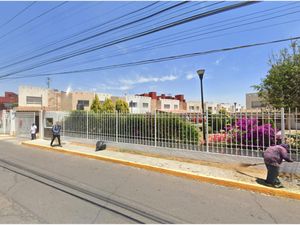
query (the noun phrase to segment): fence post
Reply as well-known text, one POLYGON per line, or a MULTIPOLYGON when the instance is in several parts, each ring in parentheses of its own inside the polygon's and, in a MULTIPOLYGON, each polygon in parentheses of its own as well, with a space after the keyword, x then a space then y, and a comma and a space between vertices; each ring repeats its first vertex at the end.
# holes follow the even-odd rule
POLYGON ((10 126, 10 130, 9 134, 12 135, 13 135, 13 113, 12 108, 9 112, 10 126))
POLYGON ((154 112, 154 146, 157 147, 157 118, 156 109, 154 112))
POLYGON ((87 125, 86 128, 87 126, 86 135, 87 140, 88 138, 88 131, 89 127, 88 124, 89 126, 88 121, 88 111, 86 111, 86 121, 87 125))
POLYGON ((6 121, 7 123, 6 116, 6 112, 4 109, 2 112, 2 116, 3 130, 3 134, 6 134, 6 121))
POLYGON ((285 143, 285 115, 284 108, 281 108, 281 139, 282 143, 285 143))
POLYGON ((40 129, 39 133, 40 131, 40 139, 43 139, 44 137, 44 123, 43 114, 43 110, 40 110, 40 123, 39 121, 40 129))
POLYGON ((65 117, 64 113, 62 118, 63 126, 63 137, 65 137, 65 117))
POLYGON ((116 122, 115 120, 116 126, 116 142, 118 142, 118 111, 116 111, 115 114, 116 122))
POLYGON ((206 124, 205 122, 206 129, 205 133, 206 131, 206 144, 205 142, 206 146, 206 152, 209 152, 209 147, 208 143, 209 145, 208 131, 208 110, 206 110, 206 115, 204 119, 206 119, 206 124))

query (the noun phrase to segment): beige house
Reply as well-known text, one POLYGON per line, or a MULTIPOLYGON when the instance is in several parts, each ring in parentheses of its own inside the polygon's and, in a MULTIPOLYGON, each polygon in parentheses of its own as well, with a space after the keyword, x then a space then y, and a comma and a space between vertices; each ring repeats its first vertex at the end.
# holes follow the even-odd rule
POLYGON ((261 98, 259 98, 258 93, 247 93, 246 96, 246 109, 249 110, 254 109, 258 109, 265 108, 266 106, 263 102, 261 98))
POLYGON ((17 111, 39 111, 43 109, 44 110, 52 111, 61 110, 62 105, 61 98, 62 93, 57 90, 50 89, 37 87, 27 86, 20 86, 18 92, 19 94, 17 111))
POLYGON ((201 103, 200 101, 187 101, 187 111, 190 112, 195 112, 200 113, 202 112, 202 108, 201 103))
POLYGON ((100 102, 104 102, 106 98, 111 98, 110 94, 103 93, 85 92, 80 92, 76 91, 67 93, 68 92, 59 91, 55 89, 50 89, 37 87, 27 86, 19 86, 19 95, 17 111, 38 111, 42 110, 51 111, 60 111, 83 110, 89 110, 93 100, 94 100, 96 94, 98 95, 100 102))
POLYGON ((150 97, 134 95, 126 95, 125 97, 125 101, 128 103, 129 109, 131 113, 150 113, 151 111, 151 99, 150 97))

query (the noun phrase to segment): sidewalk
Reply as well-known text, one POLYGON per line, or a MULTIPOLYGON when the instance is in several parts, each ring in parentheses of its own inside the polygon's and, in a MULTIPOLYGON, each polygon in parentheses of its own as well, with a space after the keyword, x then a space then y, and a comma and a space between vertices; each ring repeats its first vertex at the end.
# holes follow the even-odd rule
MULTIPOLYGON (((39 139, 32 141, 23 141, 22 144, 28 146, 35 147, 46 150, 51 150, 101 160, 107 161, 140 168, 190 179, 211 183, 224 186, 231 187, 258 192, 271 195, 292 198, 300 200, 300 183, 299 174, 290 174, 288 173, 282 174, 281 179, 285 187, 284 189, 275 189, 264 186, 257 183, 257 179, 265 179, 266 175, 265 165, 249 167, 241 167, 238 160, 233 163, 231 159, 221 163, 216 160, 207 161, 198 159, 191 159, 183 157, 161 155, 156 153, 154 154, 132 150, 121 149, 114 147, 108 147, 106 150, 95 152, 95 147, 89 144, 79 143, 68 141, 63 141, 63 147, 51 147, 48 140, 39 139)), ((262 159, 254 159, 255 162, 263 162, 262 159)), ((299 163, 294 164, 297 169, 299 163)), ((282 168, 286 168, 284 164, 282 168)))

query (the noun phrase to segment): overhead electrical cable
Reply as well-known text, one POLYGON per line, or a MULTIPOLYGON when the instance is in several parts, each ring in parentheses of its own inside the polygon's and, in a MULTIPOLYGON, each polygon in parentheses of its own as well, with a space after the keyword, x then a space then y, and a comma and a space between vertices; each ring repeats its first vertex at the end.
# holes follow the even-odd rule
MULTIPOLYGON (((39 63, 17 71, 11 72, 7 74, 0 76, 5 77, 9 76, 26 71, 34 69, 39 67, 57 62, 93 51, 110 46, 130 40, 145 36, 160 31, 189 22, 199 19, 225 12, 231 10, 250 5, 258 3, 259 2, 242 2, 220 8, 212 10, 189 17, 164 25, 133 35, 106 43, 105 44, 97 45, 91 48, 83 49, 53 58, 47 61, 39 62, 39 63)), ((98 35, 96 34, 91 37, 95 37, 98 35)), ((51 50, 47 53, 55 51, 51 50)), ((82 41, 80 39, 77 43, 82 41)), ((41 54, 46 54, 45 52, 41 54)))
MULTIPOLYGON (((59 47, 45 52, 31 57, 27 58, 11 64, 4 66, 0 67, 0 69, 6 68, 10 66, 24 62, 50 53, 55 51, 60 50, 67 47, 80 43, 99 36, 110 32, 120 28, 123 27, 125 27, 132 24, 148 19, 154 16, 184 4, 188 3, 189 2, 181 2, 177 4, 164 9, 147 16, 140 19, 129 22, 125 24, 120 25, 101 32, 91 36, 85 38, 78 41, 73 42, 59 47)), ((136 11, 135 12, 139 11, 145 8, 144 6, 142 9, 139 9, 136 11)), ((158 3, 157 2, 150 4, 152 5, 156 3, 158 3)), ((86 32, 88 30, 86 30, 82 32, 86 32)), ((106 23, 101 24, 102 25, 106 23)))
MULTIPOLYGON (((105 59, 108 59, 130 54, 134 53, 147 51, 147 52, 154 49, 168 47, 176 45, 183 43, 187 43, 182 41, 183 42, 174 43, 170 43, 161 45, 157 45, 149 47, 142 48, 136 49, 135 50, 124 53, 122 53, 106 56, 101 58, 93 59, 89 59, 91 60, 80 62, 82 61, 73 62, 77 67, 79 64, 82 65, 98 61, 105 59)), ((271 27, 281 25, 300 21, 300 17, 299 19, 291 20, 273 24, 249 29, 242 30, 240 31, 223 33, 223 34, 209 36, 201 38, 193 39, 194 40, 189 40, 189 43, 201 40, 211 39, 213 38, 217 38, 221 37, 238 33, 241 33, 256 30, 269 28, 271 27)), ((69 68, 68 66, 64 68, 69 68)))
POLYGON ((33 2, 31 3, 20 11, 15 15, 7 21, 4 23, 0 25, 0 29, 1 29, 5 26, 7 25, 15 19, 21 15, 27 10, 35 4, 37 2, 33 2))
POLYGON ((230 47, 205 51, 189 53, 185 54, 171 56, 159 58, 145 60, 133 62, 118 64, 111 65, 98 67, 89 68, 85 69, 69 71, 65 71, 54 73, 48 73, 31 75, 15 77, 8 78, 0 77, 2 80, 7 79, 16 79, 32 77, 37 77, 48 76, 79 73, 92 72, 121 68, 128 67, 143 65, 148 64, 157 63, 181 59, 194 57, 216 53, 223 52, 231 51, 235 50, 248 48, 266 45, 279 43, 283 42, 296 40, 300 39, 300 36, 296 36, 294 37, 288 38, 269 41, 249 44, 230 47))
POLYGON ((5 37, 18 30, 29 24, 45 15, 49 13, 66 4, 68 2, 63 2, 58 5, 54 7, 53 7, 39 15, 31 19, 15 28, 11 30, 5 34, 1 36, 0 35, 0 40, 5 37))
MULTIPOLYGON (((66 37, 68 38, 57 41, 53 41, 42 46, 37 49, 32 50, 24 53, 24 54, 16 56, 15 58, 23 58, 28 55, 32 53, 46 48, 56 44, 63 41, 71 38, 77 35, 73 33, 70 35, 66 37)), ((120 6, 113 9, 106 13, 112 13, 119 9, 124 7, 131 3, 127 3, 125 4, 120 6)), ((68 28, 66 28, 65 31, 72 29, 74 28, 72 27, 68 28)), ((93 17, 93 19, 98 19, 98 15, 97 17, 93 17)), ((88 20, 83 23, 84 24, 89 21, 91 20, 88 20)), ((12 61, 12 59, 7 60, 10 61, 12 61)), ((77 26, 81 24, 76 24, 77 26)), ((48 35, 47 38, 51 36, 48 35)), ((56 35, 58 34, 54 34, 52 35, 56 35)), ((45 39, 44 37, 43 41, 45 39)), ((5 62, 4 64, 6 64, 5 62)))
MULTIPOLYGON (((283 11, 278 11, 262 15, 236 21, 228 23, 222 24, 227 21, 231 21, 232 19, 230 19, 214 23, 213 23, 198 27, 197 29, 203 30, 203 28, 208 27, 209 29, 205 32, 199 33, 199 31, 191 33, 194 34, 189 36, 185 35, 182 35, 183 32, 178 32, 175 34, 170 35, 161 37, 151 41, 142 42, 135 45, 142 46, 144 46, 150 43, 152 44, 152 45, 135 50, 132 52, 140 52, 140 50, 151 50, 157 47, 164 46, 162 47, 173 46, 176 44, 183 43, 187 40, 191 38, 197 37, 209 34, 241 27, 270 20, 275 19, 300 12, 298 9, 298 11, 288 12, 284 11, 286 12, 284 14, 263 19, 240 24, 234 26, 226 27, 223 26, 227 25, 234 24, 237 22, 241 22, 250 20, 266 16, 273 15, 278 12, 282 12, 283 11), (221 22, 221 25, 215 26, 211 26, 216 24, 220 24, 221 22), (224 27, 221 29, 215 29, 213 28, 224 27), (166 39, 166 41, 162 42, 163 39, 166 39), (215 30, 210 31, 208 30, 213 29, 215 30), (177 39, 176 36, 180 36, 177 39), (178 43, 173 43, 176 42, 178 43)), ((127 51, 126 53, 120 54, 114 54, 113 57, 128 54, 129 54, 133 51, 127 51)), ((245 15, 241 17, 235 17, 234 19, 237 19, 244 18, 248 15, 245 15)), ((90 59, 91 62, 99 60, 104 58, 101 57, 101 58, 93 60, 90 59)), ((299 7, 298 5, 297 7, 289 8, 287 9, 295 9, 299 7)), ((292 21, 288 21, 288 22, 292 22, 296 20, 290 20, 292 21)), ((130 49, 133 47, 128 47, 126 48, 130 49)), ((110 59, 110 56, 105 57, 110 59)), ((199 40, 203 40, 202 38, 200 39, 196 39, 199 40)), ((283 23, 279 23, 278 25, 282 24, 283 23)), ((250 14, 253 15, 253 13, 250 14)), ((216 37, 218 36, 213 36, 216 37)))

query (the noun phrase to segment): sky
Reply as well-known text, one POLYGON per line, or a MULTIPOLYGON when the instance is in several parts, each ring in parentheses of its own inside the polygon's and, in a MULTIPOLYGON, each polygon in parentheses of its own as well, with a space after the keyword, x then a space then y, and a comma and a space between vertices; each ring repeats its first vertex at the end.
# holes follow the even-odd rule
MULTIPOLYGON (((67 2, 25 2, 0 2, 0 76, 11 75, 4 79, 0 79, 0 96, 6 91, 18 92, 19 85, 47 87, 47 77, 28 77, 20 79, 14 79, 18 76, 27 76, 76 70, 120 64, 189 53, 206 51, 300 36, 300 2, 275 1, 263 2, 240 8, 203 18, 155 33, 113 45, 74 57, 49 64, 45 63, 50 59, 98 45, 122 38, 191 16, 199 13, 238 3, 236 2, 194 2, 187 3, 147 19, 58 50, 54 49, 141 18, 179 3, 174 1, 162 1, 158 2, 146 1, 67 2), (39 65, 33 70, 29 67, 39 65), (29 60, 20 63, 24 58, 29 60)), ((186 100, 200 101, 200 83, 196 71, 200 69, 205 69, 204 80, 204 99, 209 102, 230 103, 236 102, 245 106, 245 93, 255 92, 252 86, 260 83, 267 74, 270 67, 268 61, 272 54, 278 53, 281 49, 289 46, 290 42, 284 42, 262 46, 209 54, 188 58, 149 64, 81 73, 60 74, 49 76, 51 80, 50 87, 64 91, 68 90, 77 91, 92 91, 117 95, 146 93, 151 91, 173 95, 184 94, 186 100)))

